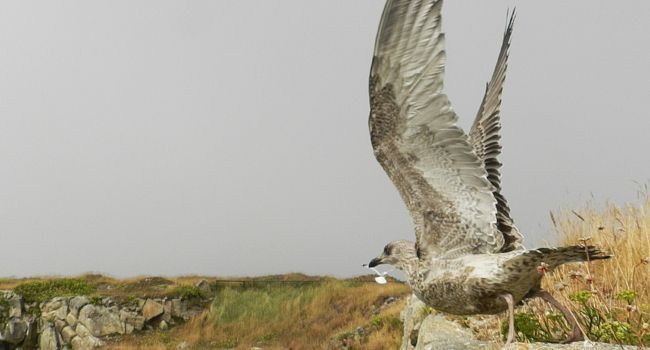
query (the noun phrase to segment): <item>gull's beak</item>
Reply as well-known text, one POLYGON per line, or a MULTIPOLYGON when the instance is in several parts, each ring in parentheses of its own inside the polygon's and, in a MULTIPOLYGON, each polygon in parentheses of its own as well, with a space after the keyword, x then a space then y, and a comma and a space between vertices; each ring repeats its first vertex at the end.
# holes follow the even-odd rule
POLYGON ((368 267, 372 268, 377 266, 383 263, 381 258, 373 258, 368 265, 368 267))

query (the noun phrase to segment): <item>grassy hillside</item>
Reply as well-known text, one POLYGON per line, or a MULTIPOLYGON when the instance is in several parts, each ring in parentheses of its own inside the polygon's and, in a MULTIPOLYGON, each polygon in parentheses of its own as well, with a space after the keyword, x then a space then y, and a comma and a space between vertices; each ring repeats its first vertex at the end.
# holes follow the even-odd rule
POLYGON ((188 348, 231 349, 247 349, 258 346, 268 349, 381 349, 398 347, 401 340, 402 325, 398 317, 410 289, 402 283, 392 280, 385 286, 377 285, 371 276, 345 280, 293 274, 235 279, 193 276, 176 278, 142 277, 123 280, 95 274, 90 274, 72 278, 46 277, 18 279, 0 278, 0 289, 13 289, 24 297, 27 303, 36 303, 58 296, 89 295, 94 301, 108 296, 118 302, 128 302, 134 298, 153 297, 185 297, 205 306, 205 313, 167 331, 152 331, 109 339, 108 349, 162 349, 175 348, 185 341, 188 348), (200 292, 193 284, 202 279, 208 280, 211 292, 200 292))
POLYGON ((281 282, 268 282, 268 277, 261 280, 252 280, 237 286, 223 286, 218 290, 210 309, 201 316, 168 332, 131 337, 111 346, 115 349, 132 349, 141 348, 162 349, 175 347, 184 341, 192 348, 227 349, 231 348, 246 349, 257 346, 267 349, 342 349, 375 349, 398 348, 401 340, 402 325, 399 319, 399 313, 404 304, 404 297, 409 294, 408 287, 401 283, 393 281, 386 286, 379 286, 370 279, 340 280, 327 278, 307 281, 288 279, 281 282))
POLYGON ((177 277, 173 278, 151 277, 140 277, 128 279, 117 279, 97 274, 88 274, 77 277, 60 277, 56 276, 21 278, 0 278, 0 290, 14 290, 25 298, 25 302, 29 303, 47 300, 57 296, 87 295, 93 297, 110 297, 118 302, 130 300, 136 298, 143 298, 189 296, 199 294, 194 285, 198 280, 205 279, 213 282, 217 279, 195 276, 177 277))

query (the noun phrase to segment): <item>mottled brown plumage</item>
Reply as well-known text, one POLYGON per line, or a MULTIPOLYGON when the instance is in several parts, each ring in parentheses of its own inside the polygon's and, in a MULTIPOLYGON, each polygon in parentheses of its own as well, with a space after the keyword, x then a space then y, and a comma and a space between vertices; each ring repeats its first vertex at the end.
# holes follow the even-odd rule
MULTIPOLYGON (((405 271, 413 291, 421 300, 439 310, 454 314, 492 314, 509 310, 511 322, 513 305, 528 297, 541 297, 555 305, 560 305, 539 287, 543 272, 565 263, 609 258, 595 247, 578 246, 527 250, 522 245, 522 236, 515 226, 505 197, 501 194, 500 163, 497 158, 501 151, 500 138, 500 115, 501 99, 514 20, 514 14, 508 23, 497 63, 474 123, 468 136, 456 125, 458 118, 442 90, 445 62, 444 35, 441 30, 441 14, 442 0, 387 0, 376 41, 369 83, 371 109, 369 123, 371 142, 375 156, 398 190, 408 209, 415 227, 416 242, 398 241, 388 244, 382 254, 371 261, 370 266, 390 263, 405 271)), ((565 316, 575 326, 571 341, 581 337, 574 318, 564 310, 565 316)), ((514 339, 512 322, 509 341, 514 339)))

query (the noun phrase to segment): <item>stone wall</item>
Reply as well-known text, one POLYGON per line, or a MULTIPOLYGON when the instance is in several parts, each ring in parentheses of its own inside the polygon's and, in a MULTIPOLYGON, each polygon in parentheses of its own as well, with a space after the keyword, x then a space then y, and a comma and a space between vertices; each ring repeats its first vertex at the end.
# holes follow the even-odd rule
POLYGON ((128 334, 148 329, 165 329, 179 321, 186 320, 202 310, 188 307, 188 301, 178 298, 137 299, 119 305, 109 298, 98 299, 85 296, 58 297, 39 304, 25 304, 22 297, 11 291, 0 291, 0 350, 29 349, 53 350, 66 349, 81 350, 90 349, 104 345, 103 337, 128 334))

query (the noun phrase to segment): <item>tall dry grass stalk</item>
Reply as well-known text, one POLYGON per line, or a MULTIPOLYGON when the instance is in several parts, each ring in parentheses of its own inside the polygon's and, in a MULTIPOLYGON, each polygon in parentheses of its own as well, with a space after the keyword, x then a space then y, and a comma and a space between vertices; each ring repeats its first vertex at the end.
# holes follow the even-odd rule
MULTIPOLYGON (((571 309, 578 319, 584 332, 591 340, 622 344, 650 345, 650 198, 645 190, 640 196, 639 204, 620 206, 610 203, 601 208, 590 206, 574 210, 561 210, 551 214, 559 245, 593 245, 613 255, 611 260, 565 265, 560 267, 544 279, 543 287, 571 309)), ((543 302, 534 299, 519 309, 517 318, 518 338, 523 341, 537 341, 560 340, 568 334, 569 328, 562 316, 543 302)))
MULTIPOLYGON (((575 266, 566 265, 558 269, 552 280, 559 283, 568 280, 590 282, 586 280, 591 273, 594 287, 606 296, 612 296, 613 291, 634 290, 638 292, 638 300, 650 301, 650 291, 648 281, 650 271, 647 267, 650 254, 650 200, 646 195, 640 205, 628 205, 621 207, 611 204, 607 205, 605 209, 599 210, 589 207, 576 211, 563 211, 556 215, 555 226, 563 244, 589 243, 611 253, 614 257, 609 261, 596 264, 585 264, 581 270, 586 276, 571 276, 576 270, 575 266)), ((569 290, 575 290, 576 283, 571 283, 574 287, 569 290)))

